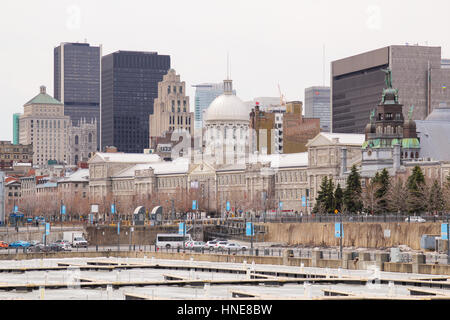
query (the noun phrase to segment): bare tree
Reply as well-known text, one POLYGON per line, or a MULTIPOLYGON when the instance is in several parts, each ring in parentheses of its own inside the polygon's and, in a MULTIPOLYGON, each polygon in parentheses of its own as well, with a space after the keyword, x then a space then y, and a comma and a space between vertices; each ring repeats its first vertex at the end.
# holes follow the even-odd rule
POLYGON ((388 206, 389 211, 401 214, 406 212, 408 208, 407 201, 409 194, 407 189, 402 179, 399 178, 392 181, 388 190, 386 198, 387 198, 388 206))
POLYGON ((381 185, 380 183, 374 182, 372 178, 371 180, 367 181, 366 186, 363 190, 362 197, 364 207, 368 210, 373 214, 374 212, 379 210, 379 203, 380 199, 378 198, 377 197, 377 193, 381 185))

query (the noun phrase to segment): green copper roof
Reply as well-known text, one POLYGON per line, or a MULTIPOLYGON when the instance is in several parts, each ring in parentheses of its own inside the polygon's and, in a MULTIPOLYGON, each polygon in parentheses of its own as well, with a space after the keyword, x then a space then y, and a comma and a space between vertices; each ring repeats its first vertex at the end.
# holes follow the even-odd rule
POLYGON ((416 138, 405 138, 403 139, 402 140, 402 148, 420 148, 420 144, 418 139, 416 138))
POLYGON ((26 107, 26 105, 35 104, 44 104, 63 105, 61 102, 47 94, 46 95, 46 90, 44 86, 42 86, 41 89, 40 93, 37 95, 32 99, 25 104, 26 107))
POLYGON ((391 143, 391 145, 392 147, 397 144, 401 144, 400 145, 402 144, 400 140, 401 139, 394 138, 391 143))

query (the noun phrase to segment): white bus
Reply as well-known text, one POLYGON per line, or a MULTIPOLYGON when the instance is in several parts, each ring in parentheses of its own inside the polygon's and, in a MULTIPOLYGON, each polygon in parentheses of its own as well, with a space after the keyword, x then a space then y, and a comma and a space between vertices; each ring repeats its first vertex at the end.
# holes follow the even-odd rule
MULTIPOLYGON (((156 246, 159 248, 183 248, 183 235, 174 233, 172 234, 157 234, 156 241, 156 246)), ((190 234, 185 234, 184 237, 184 243, 189 242, 187 241, 192 241, 192 239, 190 234)))

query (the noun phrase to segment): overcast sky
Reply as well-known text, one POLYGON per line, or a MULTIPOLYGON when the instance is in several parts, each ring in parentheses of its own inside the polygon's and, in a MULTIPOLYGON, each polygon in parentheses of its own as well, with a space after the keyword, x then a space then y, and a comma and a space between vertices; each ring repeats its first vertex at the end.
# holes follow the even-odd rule
POLYGON ((171 65, 186 83, 193 112, 194 90, 191 85, 204 82, 221 82, 227 75, 227 51, 230 57, 231 77, 238 96, 245 101, 261 96, 279 96, 278 84, 288 100, 303 100, 305 88, 315 85, 329 85, 329 65, 331 61, 389 45, 407 43, 442 47, 442 56, 450 58, 450 1, 396 0, 379 1, 277 0, 169 0, 134 0, 118 1, 49 0, 9 1, 3 0, 0 9, 0 110, 0 140, 12 140, 12 114, 23 111, 23 104, 39 93, 39 85, 46 85, 48 94, 53 95, 53 48, 63 42, 87 42, 93 45, 103 44, 103 55, 119 50, 154 51, 171 56, 171 65), (323 66, 325 60, 325 78, 323 66))

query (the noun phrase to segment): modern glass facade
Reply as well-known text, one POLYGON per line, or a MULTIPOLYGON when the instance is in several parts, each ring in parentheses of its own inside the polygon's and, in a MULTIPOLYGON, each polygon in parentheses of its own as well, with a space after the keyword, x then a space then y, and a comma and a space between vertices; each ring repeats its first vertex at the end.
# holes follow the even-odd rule
POLYGON ((13 144, 15 145, 19 144, 19 132, 20 115, 22 114, 18 113, 14 113, 16 114, 13 114, 13 144))
MULTIPOLYGON (((64 114, 69 116, 73 124, 77 126, 79 119, 85 118, 88 122, 95 118, 99 124, 100 108, 100 84, 101 52, 101 46, 91 46, 87 43, 63 43, 54 49, 54 97, 64 104, 64 114)), ((99 137, 99 126, 98 124, 97 135, 99 137)))
MULTIPOLYGON (((195 129, 203 128, 203 112, 207 109, 214 99, 224 93, 224 87, 223 83, 202 83, 204 84, 194 85, 192 86, 196 88, 195 96, 195 100, 194 121, 195 129)), ((233 89, 233 95, 236 95, 236 91, 233 89)))
POLYGON ((331 126, 331 118, 330 95, 330 87, 317 86, 313 86, 305 89, 305 118, 319 118, 321 131, 326 132, 330 132, 331 126))
POLYGON ((149 148, 149 115, 153 113, 153 104, 158 92, 158 82, 162 81, 164 76, 170 68, 170 55, 159 55, 155 52, 118 51, 102 57, 102 89, 101 122, 101 147, 102 151, 106 146, 116 146, 120 152, 133 153, 142 153, 144 149, 149 148))
POLYGON ((365 127, 369 121, 370 112, 378 105, 381 99, 380 93, 385 86, 385 74, 380 70, 387 68, 388 64, 380 66, 361 70, 347 74, 333 77, 333 105, 332 128, 333 132, 344 133, 353 133, 360 134, 364 133, 365 127))

